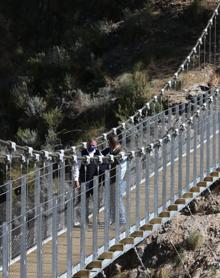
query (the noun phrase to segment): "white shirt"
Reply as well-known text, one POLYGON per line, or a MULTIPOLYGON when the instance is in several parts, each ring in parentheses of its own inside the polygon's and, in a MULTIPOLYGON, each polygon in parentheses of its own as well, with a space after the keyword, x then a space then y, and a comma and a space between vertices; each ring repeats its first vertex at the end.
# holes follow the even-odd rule
MULTIPOLYGON (((76 161, 78 162, 73 166, 73 180, 75 181, 79 181, 79 175, 81 164, 81 160, 76 161)), ((90 157, 94 157, 94 155, 96 151, 96 149, 91 152, 88 152, 88 156, 90 157)))
MULTIPOLYGON (((126 173, 127 167, 127 158, 125 155, 120 163, 120 183, 124 178, 126 173)), ((75 181, 79 181, 79 177, 81 164, 81 160, 77 160, 79 161, 73 166, 73 180, 75 181)), ((88 152, 89 157, 94 157, 94 155, 96 151, 95 149, 94 151, 90 152, 88 152)), ((125 154, 123 153, 125 152, 120 152, 121 155, 125 154)), ((116 147, 113 151, 116 149, 117 149, 116 147)))

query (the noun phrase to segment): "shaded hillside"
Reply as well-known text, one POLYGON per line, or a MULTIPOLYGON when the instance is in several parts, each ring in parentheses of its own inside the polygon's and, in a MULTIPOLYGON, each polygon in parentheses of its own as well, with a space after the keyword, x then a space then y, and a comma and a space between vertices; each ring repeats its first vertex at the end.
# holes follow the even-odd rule
POLYGON ((173 5, 168 5, 166 1, 131 0, 127 1, 68 1, 35 1, 24 1, 10 0, 0 2, 0 32, 1 36, 0 47, 0 91, 1 95, 0 110, 0 126, 1 138, 16 140, 23 144, 30 144, 36 147, 56 145, 58 149, 63 145, 86 139, 88 135, 95 135, 114 125, 121 119, 129 115, 149 98, 157 80, 169 76, 188 52, 200 33, 206 22, 210 13, 205 1, 182 1, 184 5, 179 5, 179 1, 172 1, 173 5))

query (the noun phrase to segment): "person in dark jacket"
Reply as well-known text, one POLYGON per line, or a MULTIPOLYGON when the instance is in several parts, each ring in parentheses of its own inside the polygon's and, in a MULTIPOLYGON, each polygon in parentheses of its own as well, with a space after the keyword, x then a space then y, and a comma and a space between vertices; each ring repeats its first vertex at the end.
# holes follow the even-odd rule
MULTIPOLYGON (((80 162, 79 160, 73 172, 75 185, 78 189, 79 188, 81 183, 86 183, 86 218, 87 224, 89 221, 88 217, 89 215, 89 200, 93 193, 93 180, 94 176, 98 176, 99 172, 98 169, 98 165, 92 159, 89 164, 86 165, 80 162)), ((96 140, 92 139, 90 139, 87 143, 87 148, 82 150, 81 152, 81 156, 87 156, 91 158, 95 156, 99 156, 103 154, 97 149, 97 144, 96 140)))

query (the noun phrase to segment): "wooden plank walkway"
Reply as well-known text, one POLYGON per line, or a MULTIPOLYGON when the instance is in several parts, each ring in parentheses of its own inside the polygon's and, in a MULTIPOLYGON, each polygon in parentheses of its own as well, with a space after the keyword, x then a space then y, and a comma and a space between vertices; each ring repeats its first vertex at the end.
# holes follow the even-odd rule
MULTIPOLYGON (((58 237, 57 245, 58 249, 58 256, 57 254, 58 261, 57 266, 59 275, 65 273, 67 268, 67 237, 66 233, 64 233, 58 237)), ((43 245, 42 257, 43 265, 43 277, 48 278, 52 277, 52 242, 50 241, 43 245)), ((80 229, 74 226, 72 234, 73 252, 72 260, 74 267, 80 262, 80 229)), ((27 255, 27 277, 32 278, 37 277, 37 251, 35 250, 27 255)), ((136 221, 136 193, 135 189, 131 191, 130 214, 130 221, 131 225, 135 225, 136 221)), ((140 189, 140 200, 139 198, 141 220, 143 219, 145 214, 145 184, 142 182, 140 189)), ((86 255, 88 256, 92 254, 92 235, 93 237, 92 229, 89 227, 86 232, 86 255)), ((20 278, 20 264, 18 259, 18 261, 9 266, 9 277, 14 278, 20 278)), ((158 195, 158 201, 160 207, 162 204, 162 177, 163 173, 162 169, 159 173, 158 186, 159 190, 158 195)), ((154 176, 150 178, 150 211, 153 211, 154 189, 154 176)), ((178 193, 178 164, 179 162, 176 158, 174 166, 175 180, 174 178, 175 192, 178 193)), ((98 246, 101 247, 104 243, 104 231, 103 226, 100 225, 98 231, 98 246)), ((167 168, 166 185, 167 183, 167 200, 170 200, 170 166, 168 163, 167 168)), ((183 156, 182 167, 183 172, 182 181, 182 187, 184 188, 186 184, 186 156, 183 156)), ((191 149, 190 160, 190 181, 193 181, 193 152, 191 149)), ((197 176, 198 176, 200 164, 200 150, 198 147, 197 152, 197 176)), ((115 231, 113 225, 110 228, 110 238, 115 238, 115 231)), ((204 170, 206 166, 206 144, 204 144, 204 170)), ((104 221, 103 211, 99 216, 99 221, 104 221)), ((210 146, 210 157, 212 162, 213 149, 210 146)), ((212 139, 210 143, 212 147, 212 139)), ((219 153, 217 149, 215 153, 219 153)), ((2 273, 0 273, 0 277, 2 277, 2 273)), ((218 149, 218 144, 216 144, 216 145, 218 149)))

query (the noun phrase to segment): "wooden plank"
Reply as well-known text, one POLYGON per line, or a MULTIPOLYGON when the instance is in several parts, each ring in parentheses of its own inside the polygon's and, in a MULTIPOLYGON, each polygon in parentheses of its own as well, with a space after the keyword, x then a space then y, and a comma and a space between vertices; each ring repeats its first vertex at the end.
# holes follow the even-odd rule
POLYGON ((207 185, 207 181, 202 181, 196 184, 198 185, 196 186, 201 187, 206 187, 207 185))
POLYGON ((219 176, 219 172, 217 171, 213 171, 215 172, 210 173, 210 176, 217 177, 219 176))
POLYGON ((168 211, 162 211, 159 215, 159 217, 164 218, 169 218, 170 216, 170 212, 168 211))
POLYGON ((140 229, 144 231, 152 231, 153 229, 153 225, 151 224, 146 224, 140 227, 140 229))
POLYGON ((123 251, 124 247, 125 246, 121 243, 122 244, 117 244, 110 247, 109 250, 110 251, 114 252, 117 251, 123 251))
POLYGON ((102 267, 102 261, 100 260, 97 260, 93 261, 86 266, 86 269, 90 269, 97 268, 101 269, 102 267))
POLYGON ((105 252, 101 254, 98 258, 100 260, 108 259, 112 259, 113 257, 113 252, 105 252))
POLYGON ((186 192, 188 193, 184 193, 183 198, 189 199, 193 198, 193 193, 191 192, 186 192))
POLYGON ((135 231, 129 235, 132 237, 135 238, 139 237, 143 237, 143 231, 137 230, 139 231, 135 231))
POLYGON ((176 204, 172 205, 171 204, 168 208, 169 211, 178 211, 178 205, 176 204))
POLYGON ((123 239, 120 241, 120 243, 125 244, 134 244, 134 238, 132 237, 128 237, 123 239))
POLYGON ((214 177, 210 176, 206 177, 205 176, 204 181, 212 182, 214 179, 214 177))
POLYGON ((192 192, 199 193, 200 191, 200 187, 196 186, 194 188, 193 186, 190 190, 190 192, 192 192))
POLYGON ((157 224, 161 224, 162 223, 162 219, 159 217, 155 218, 154 218, 150 220, 150 224, 154 224, 152 225, 157 224))
POLYGON ((186 199, 182 198, 180 198, 176 200, 175 203, 176 204, 183 204, 183 206, 186 202, 186 199))

